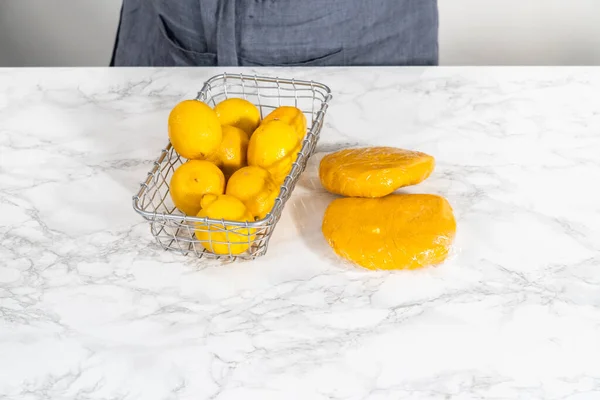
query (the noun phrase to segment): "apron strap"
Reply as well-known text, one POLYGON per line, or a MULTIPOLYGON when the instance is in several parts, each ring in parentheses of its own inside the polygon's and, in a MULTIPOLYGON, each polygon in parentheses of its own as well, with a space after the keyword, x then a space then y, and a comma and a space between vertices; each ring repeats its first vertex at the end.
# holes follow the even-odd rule
POLYGON ((217 49, 218 65, 227 66, 238 66, 238 43, 238 33, 236 30, 236 0, 223 0, 218 1, 217 18, 217 25, 216 30, 217 36, 216 41, 217 49))

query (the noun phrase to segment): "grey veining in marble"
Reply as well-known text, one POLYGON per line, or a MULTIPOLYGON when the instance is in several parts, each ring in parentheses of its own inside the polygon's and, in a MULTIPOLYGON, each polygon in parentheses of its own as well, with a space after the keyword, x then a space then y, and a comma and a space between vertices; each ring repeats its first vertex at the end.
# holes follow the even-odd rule
POLYGON ((444 265, 417 271, 369 272, 341 263, 320 235, 321 214, 332 197, 319 186, 316 154, 286 208, 266 256, 253 262, 219 265, 164 252, 156 246, 144 221, 131 209, 131 197, 167 139, 166 121, 170 108, 181 99, 195 95, 205 80, 222 69, 48 69, 0 70, 0 400, 131 399, 303 399, 600 399, 600 68, 331 68, 311 69, 257 70, 261 74, 310 78, 329 84, 334 92, 319 146, 321 152, 355 144, 388 145, 423 151, 436 156, 437 167, 430 179, 406 192, 442 194, 452 203, 459 224, 454 253, 444 265))

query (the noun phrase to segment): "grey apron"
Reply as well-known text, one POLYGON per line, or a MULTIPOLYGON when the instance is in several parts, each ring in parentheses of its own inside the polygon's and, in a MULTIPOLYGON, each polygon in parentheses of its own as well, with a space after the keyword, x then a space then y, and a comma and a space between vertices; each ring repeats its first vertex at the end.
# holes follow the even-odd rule
POLYGON ((436 65, 438 61, 438 16, 436 0, 123 0, 121 18, 111 64, 115 66, 334 66, 359 65, 436 65))

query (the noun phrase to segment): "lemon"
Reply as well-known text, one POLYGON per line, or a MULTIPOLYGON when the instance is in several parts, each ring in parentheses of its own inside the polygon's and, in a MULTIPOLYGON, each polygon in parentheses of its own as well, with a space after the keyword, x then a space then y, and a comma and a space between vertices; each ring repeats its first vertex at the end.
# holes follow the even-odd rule
POLYGON ((168 131, 171 144, 180 155, 188 159, 202 159, 214 152, 218 147, 222 139, 222 133, 221 126, 215 112, 209 106, 202 102, 194 100, 185 100, 176 105, 172 110, 169 116, 168 123, 168 131))
POLYGON ((175 206, 186 215, 196 215, 199 211, 201 207, 201 201, 204 195, 209 194, 223 194, 225 187, 225 179, 221 170, 212 163, 208 161, 196 160, 190 160, 177 168, 174 172, 170 182, 169 192, 175 206))
POLYGON ((226 195, 231 195, 242 201, 253 216, 262 219, 270 212, 279 193, 279 187, 273 180, 269 172, 260 167, 254 166, 247 166, 236 171, 230 178, 227 184, 226 191, 226 195))
POLYGON ((247 165, 247 159, 248 135, 242 130, 232 126, 226 125, 222 126, 223 138, 221 143, 215 153, 208 157, 208 160, 214 162, 223 172, 227 180, 237 170, 247 165))
MULTIPOLYGON (((255 237, 255 229, 243 227, 226 226, 223 224, 210 224, 196 223, 195 235, 204 248, 216 254, 225 255, 229 254, 234 255, 240 254, 248 250, 255 237)), ((238 199, 229 195, 215 195, 209 194, 204 196, 201 203, 202 207, 197 216, 202 218, 221 219, 228 221, 247 222, 255 220, 243 203, 238 199)))
POLYGON ((296 132, 299 142, 303 141, 306 134, 307 122, 306 117, 302 111, 296 107, 292 106, 280 106, 271 112, 268 116, 264 118, 263 123, 275 120, 279 120, 286 123, 294 128, 296 132))
POLYGON ((269 172, 276 183, 280 185, 290 171, 300 149, 300 145, 295 131, 291 126, 284 122, 277 120, 273 120, 262 124, 258 127, 250 139, 248 147, 248 164, 252 166, 258 166, 264 168, 269 172))
POLYGON ((226 100, 225 100, 216 105, 214 110, 222 126, 223 125, 230 125, 241 129, 251 136, 259 124, 260 122, 260 112, 252 103, 244 99, 238 98, 231 98, 226 100))

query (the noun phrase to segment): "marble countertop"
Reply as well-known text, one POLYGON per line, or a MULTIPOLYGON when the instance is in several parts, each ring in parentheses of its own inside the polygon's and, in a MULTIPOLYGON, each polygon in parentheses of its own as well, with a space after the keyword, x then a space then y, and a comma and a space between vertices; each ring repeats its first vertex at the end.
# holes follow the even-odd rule
POLYGON ((0 69, 0 399, 216 399, 505 399, 600 399, 600 68, 520 68, 200 69, 0 69), (313 79, 330 85, 334 94, 317 150, 324 152, 350 145, 387 145, 423 151, 435 156, 438 164, 432 177, 408 192, 442 194, 452 203, 459 224, 453 255, 444 265, 417 271, 371 272, 350 267, 337 259, 320 234, 321 217, 332 196, 316 185, 318 154, 311 162, 285 210, 265 256, 255 261, 220 265, 165 252, 155 244, 145 221, 132 210, 131 198, 167 139, 166 120, 171 107, 179 100, 195 95, 207 78, 224 71, 313 79))

